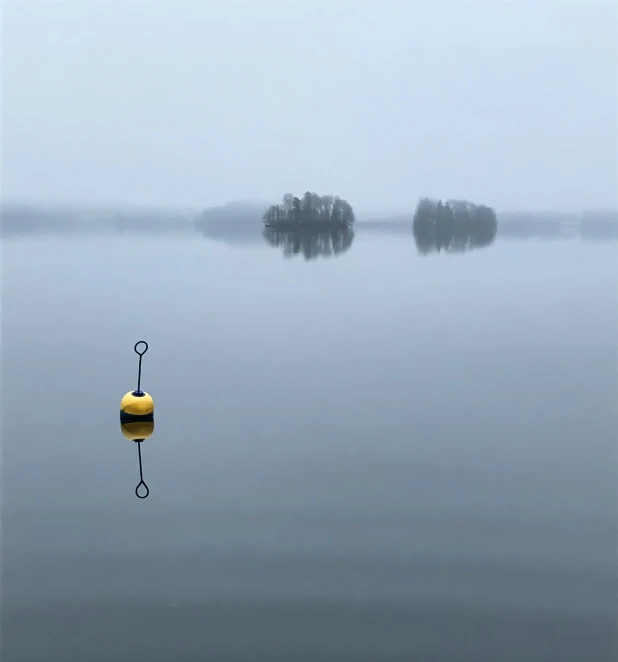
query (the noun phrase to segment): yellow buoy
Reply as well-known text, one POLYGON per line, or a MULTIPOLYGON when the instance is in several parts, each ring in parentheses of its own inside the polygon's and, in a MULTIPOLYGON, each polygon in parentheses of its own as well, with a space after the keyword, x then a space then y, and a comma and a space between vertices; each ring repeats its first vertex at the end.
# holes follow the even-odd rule
POLYGON ((154 402, 151 396, 145 392, 132 391, 124 395, 120 404, 121 419, 125 418, 126 422, 135 421, 153 420, 154 408, 154 402))
POLYGON ((138 380, 137 389, 129 392, 124 395, 120 404, 120 417, 121 423, 148 422, 154 420, 154 402, 152 397, 147 393, 141 390, 141 376, 142 358, 148 349, 148 344, 144 341, 138 341, 134 346, 134 350, 139 356, 138 380), (138 348, 141 345, 145 346, 141 352, 138 348))

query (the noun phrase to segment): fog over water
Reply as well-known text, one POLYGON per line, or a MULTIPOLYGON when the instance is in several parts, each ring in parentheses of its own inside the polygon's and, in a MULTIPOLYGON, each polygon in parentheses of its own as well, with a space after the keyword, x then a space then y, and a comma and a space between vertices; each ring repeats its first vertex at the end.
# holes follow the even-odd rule
POLYGON ((610 2, 308 2, 47 2, 5 1, 2 36, 2 192, 3 198, 52 202, 123 203, 205 207, 237 199, 276 201, 285 191, 333 193, 350 200, 359 213, 406 212, 420 196, 467 198, 504 210, 523 209, 572 211, 617 205, 618 87, 617 4, 610 2))

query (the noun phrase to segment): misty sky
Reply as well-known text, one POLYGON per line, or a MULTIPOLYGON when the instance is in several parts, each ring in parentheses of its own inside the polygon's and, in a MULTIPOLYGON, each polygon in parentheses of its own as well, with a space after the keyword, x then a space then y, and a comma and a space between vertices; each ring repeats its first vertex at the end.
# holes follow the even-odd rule
POLYGON ((616 3, 574 2, 353 2, 184 2, 177 0, 46 2, 8 0, 4 7, 2 38, 2 191, 4 200, 72 201, 202 206, 221 204, 231 199, 276 200, 286 191, 332 193, 348 198, 358 212, 401 211, 413 208, 419 196, 463 197, 504 209, 550 209, 578 211, 586 207, 616 206, 618 173, 618 60, 616 3))

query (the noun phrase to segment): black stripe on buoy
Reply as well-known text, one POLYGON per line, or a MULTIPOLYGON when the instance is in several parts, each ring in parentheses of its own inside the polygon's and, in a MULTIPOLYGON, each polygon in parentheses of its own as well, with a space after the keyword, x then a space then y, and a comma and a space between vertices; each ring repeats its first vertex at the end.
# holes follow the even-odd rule
POLYGON ((154 422, 154 412, 149 413, 147 414, 139 415, 127 413, 121 410, 120 413, 120 419, 121 423, 142 422, 154 422))

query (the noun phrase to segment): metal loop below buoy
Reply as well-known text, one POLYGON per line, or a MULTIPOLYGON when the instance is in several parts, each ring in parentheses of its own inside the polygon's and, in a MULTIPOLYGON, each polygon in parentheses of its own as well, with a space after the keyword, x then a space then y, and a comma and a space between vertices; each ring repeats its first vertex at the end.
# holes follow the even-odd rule
POLYGON ((138 499, 146 499, 149 495, 149 489, 145 482, 142 480, 138 484, 135 489, 135 493, 138 499), (140 494, 139 492, 142 485, 145 489, 145 494, 140 494))

